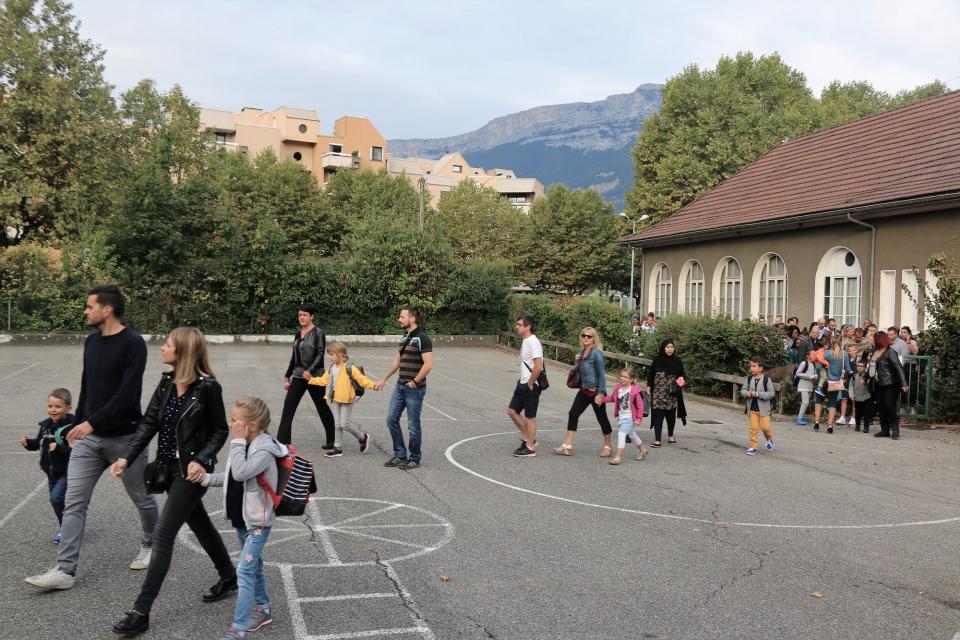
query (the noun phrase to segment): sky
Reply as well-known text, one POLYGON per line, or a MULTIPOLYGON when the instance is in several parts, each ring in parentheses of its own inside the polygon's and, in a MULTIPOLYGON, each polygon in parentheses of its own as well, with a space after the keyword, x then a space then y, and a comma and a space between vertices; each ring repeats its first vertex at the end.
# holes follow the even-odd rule
POLYGON ((600 100, 611 94, 629 93, 642 83, 662 83, 690 64, 712 69, 721 56, 748 50, 759 56, 778 52, 787 64, 804 73, 814 93, 833 80, 864 80, 889 93, 939 79, 960 90, 960 0, 810 0, 806 2, 571 0, 456 0, 376 0, 330 1, 168 0, 160 4, 136 0, 74 0, 81 34, 105 49, 106 77, 120 92, 150 77, 164 90, 178 83, 190 98, 201 106, 238 111, 246 105, 271 110, 282 105, 317 109, 324 131, 341 115, 368 116, 386 138, 434 138, 466 133, 494 118, 541 105, 600 100))

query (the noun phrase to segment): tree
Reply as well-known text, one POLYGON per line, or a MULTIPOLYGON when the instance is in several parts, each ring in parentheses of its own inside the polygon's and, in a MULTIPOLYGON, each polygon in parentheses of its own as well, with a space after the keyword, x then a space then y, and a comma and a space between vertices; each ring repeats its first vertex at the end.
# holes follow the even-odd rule
POLYGON ((526 217, 492 189, 480 187, 470 180, 466 180, 441 195, 437 208, 437 217, 458 261, 463 262, 479 259, 512 263, 519 249, 521 226, 526 217))
POLYGON ((392 218, 408 215, 416 215, 419 209, 419 195, 404 176, 390 176, 385 170, 377 171, 365 170, 363 171, 338 171, 333 175, 324 188, 321 204, 332 230, 337 231, 330 240, 335 242, 341 231, 346 231, 361 223, 370 217, 381 216, 392 218))
POLYGON ((885 92, 877 90, 868 82, 858 81, 842 83, 836 80, 822 90, 819 104, 820 108, 819 127, 826 128, 909 104, 913 102, 942 94, 949 90, 941 81, 936 81, 919 86, 911 90, 903 90, 892 96, 885 92))
POLYGON ((541 290, 562 290, 576 294, 599 288, 605 290, 622 285, 629 271, 626 250, 618 245, 617 240, 625 230, 625 226, 615 214, 612 205, 605 203, 600 195, 592 190, 571 190, 560 183, 549 187, 545 196, 534 201, 525 230, 525 239, 517 267, 517 276, 531 287, 541 290))
MULTIPOLYGON (((110 181, 109 169, 117 144, 117 122, 110 86, 103 78, 102 52, 98 46, 80 37, 69 4, 59 0, 8 0, 0 6, 0 224, 16 229, 14 242, 30 238, 48 239, 67 236, 83 227, 88 218, 98 218, 105 211, 110 181)), ((0 244, 9 243, 6 232, 0 235, 0 244)))

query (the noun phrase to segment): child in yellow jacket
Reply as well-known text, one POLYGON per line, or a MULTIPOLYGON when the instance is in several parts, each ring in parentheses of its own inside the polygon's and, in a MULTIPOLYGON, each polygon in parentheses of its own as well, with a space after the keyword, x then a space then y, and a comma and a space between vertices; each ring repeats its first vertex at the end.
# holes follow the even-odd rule
POLYGON ((326 398, 330 403, 335 420, 335 436, 334 447, 325 453, 325 457, 339 457, 343 455, 342 442, 343 431, 346 430, 357 438, 361 453, 365 453, 369 445, 369 435, 364 432, 357 432, 349 425, 353 405, 357 399, 351 380, 365 389, 376 389, 376 383, 367 377, 355 366, 348 362, 347 348, 343 343, 337 342, 329 345, 327 351, 331 361, 331 365, 322 376, 313 376, 306 370, 303 375, 310 385, 327 386, 326 398))

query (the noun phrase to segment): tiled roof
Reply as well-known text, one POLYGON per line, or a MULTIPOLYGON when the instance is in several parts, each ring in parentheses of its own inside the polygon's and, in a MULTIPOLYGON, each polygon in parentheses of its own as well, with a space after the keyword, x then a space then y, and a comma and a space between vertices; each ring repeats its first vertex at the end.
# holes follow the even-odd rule
POLYGON ((722 232, 723 228, 782 220, 786 218, 956 191, 960 191, 960 90, 786 141, 773 148, 760 158, 663 221, 623 240, 668 240, 670 236, 700 232, 722 232))

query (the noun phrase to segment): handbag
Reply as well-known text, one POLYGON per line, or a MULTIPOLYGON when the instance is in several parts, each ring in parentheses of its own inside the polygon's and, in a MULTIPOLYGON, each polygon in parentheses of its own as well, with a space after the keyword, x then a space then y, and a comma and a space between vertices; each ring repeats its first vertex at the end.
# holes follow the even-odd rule
POLYGON ((827 384, 827 390, 831 393, 845 390, 844 389, 844 385, 842 380, 832 381, 834 380, 829 380, 827 384))
MULTIPOLYGON (((544 367, 539 374, 535 383, 540 387, 541 391, 549 388, 549 382, 547 378, 545 369, 544 367)), ((532 368, 523 361, 524 367, 525 365, 532 374, 532 368)))
POLYGON ((159 459, 155 459, 147 464, 144 469, 144 482, 147 493, 156 494, 164 493, 170 486, 171 480, 167 464, 159 459))
POLYGON ((566 386, 573 389, 579 389, 581 384, 581 379, 579 363, 568 371, 566 386))

